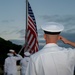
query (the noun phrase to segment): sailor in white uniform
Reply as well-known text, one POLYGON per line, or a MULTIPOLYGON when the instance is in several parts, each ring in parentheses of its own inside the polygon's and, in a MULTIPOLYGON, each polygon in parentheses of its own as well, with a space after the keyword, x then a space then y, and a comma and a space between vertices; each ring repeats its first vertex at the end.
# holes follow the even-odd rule
POLYGON ((25 75, 27 67, 28 64, 30 60, 30 55, 32 55, 28 52, 25 52, 24 54, 24 58, 20 61, 21 71, 21 75, 25 75))
POLYGON ((10 49, 8 55, 7 53, 8 57, 5 59, 4 68, 4 75, 17 75, 17 68, 16 63, 17 61, 22 59, 22 56, 18 54, 17 55, 15 51, 11 49, 11 51, 10 49), (15 53, 15 57, 14 55, 15 53))
POLYGON ((72 42, 68 40, 61 36, 60 37, 60 32, 63 31, 64 27, 64 26, 58 23, 52 22, 47 23, 49 24, 43 25, 40 27, 43 29, 44 33, 44 38, 46 41, 46 45, 40 50, 36 53, 31 56, 30 58, 30 62, 28 66, 26 71, 26 75, 72 75, 74 74, 75 58, 75 48, 74 49, 70 48, 59 47, 57 44, 57 41, 60 40, 64 42, 66 44, 68 44, 74 47, 75 47, 75 43, 75 42, 72 42))

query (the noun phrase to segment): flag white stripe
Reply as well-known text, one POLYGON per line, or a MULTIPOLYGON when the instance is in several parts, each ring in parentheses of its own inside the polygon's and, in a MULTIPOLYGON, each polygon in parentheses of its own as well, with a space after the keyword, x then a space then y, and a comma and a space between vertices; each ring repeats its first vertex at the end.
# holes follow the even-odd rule
POLYGON ((30 23, 34 28, 35 29, 36 29, 34 25, 30 20, 31 19, 33 22, 33 20, 29 15, 29 18, 31 18, 28 20, 30 23))
POLYGON ((30 51, 33 46, 35 42, 35 38, 32 43, 29 47, 28 51, 30 51))
POLYGON ((30 27, 34 32, 37 38, 37 35, 35 31, 31 26, 31 25, 28 24, 30 27))
POLYGON ((33 37, 33 35, 32 33, 28 42, 29 45, 33 37))

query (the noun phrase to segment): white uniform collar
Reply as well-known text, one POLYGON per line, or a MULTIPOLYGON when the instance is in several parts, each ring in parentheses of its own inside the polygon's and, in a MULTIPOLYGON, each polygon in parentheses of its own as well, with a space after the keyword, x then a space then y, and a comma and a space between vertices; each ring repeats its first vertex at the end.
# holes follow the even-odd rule
POLYGON ((47 44, 43 47, 44 51, 45 51, 48 52, 46 51, 53 52, 60 50, 58 49, 59 47, 57 44, 53 43, 48 43, 50 44, 47 44))
POLYGON ((48 44, 47 44, 43 47, 47 47, 58 46, 58 45, 54 43, 50 43, 48 44))
POLYGON ((46 52, 53 52, 62 51, 63 49, 63 47, 61 47, 54 43, 48 43, 50 44, 46 44, 43 48, 43 51, 46 52))

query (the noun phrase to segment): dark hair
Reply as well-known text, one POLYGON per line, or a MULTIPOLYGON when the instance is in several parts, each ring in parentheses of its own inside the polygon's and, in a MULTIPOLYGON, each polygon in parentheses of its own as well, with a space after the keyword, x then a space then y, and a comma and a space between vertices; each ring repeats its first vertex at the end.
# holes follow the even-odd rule
POLYGON ((60 34, 60 32, 52 32, 44 31, 45 34, 49 34, 53 35, 60 34))

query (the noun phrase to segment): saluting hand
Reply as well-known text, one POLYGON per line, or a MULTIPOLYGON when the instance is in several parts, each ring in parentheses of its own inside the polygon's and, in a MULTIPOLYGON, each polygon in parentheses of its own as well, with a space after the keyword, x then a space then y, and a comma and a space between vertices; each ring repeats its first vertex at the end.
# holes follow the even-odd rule
POLYGON ((68 44, 74 47, 75 47, 75 42, 70 41, 65 38, 61 36, 59 36, 59 40, 61 40, 66 44, 68 44))
POLYGON ((61 36, 59 36, 59 40, 63 41, 65 44, 69 44, 69 40, 68 40, 65 38, 61 36))

